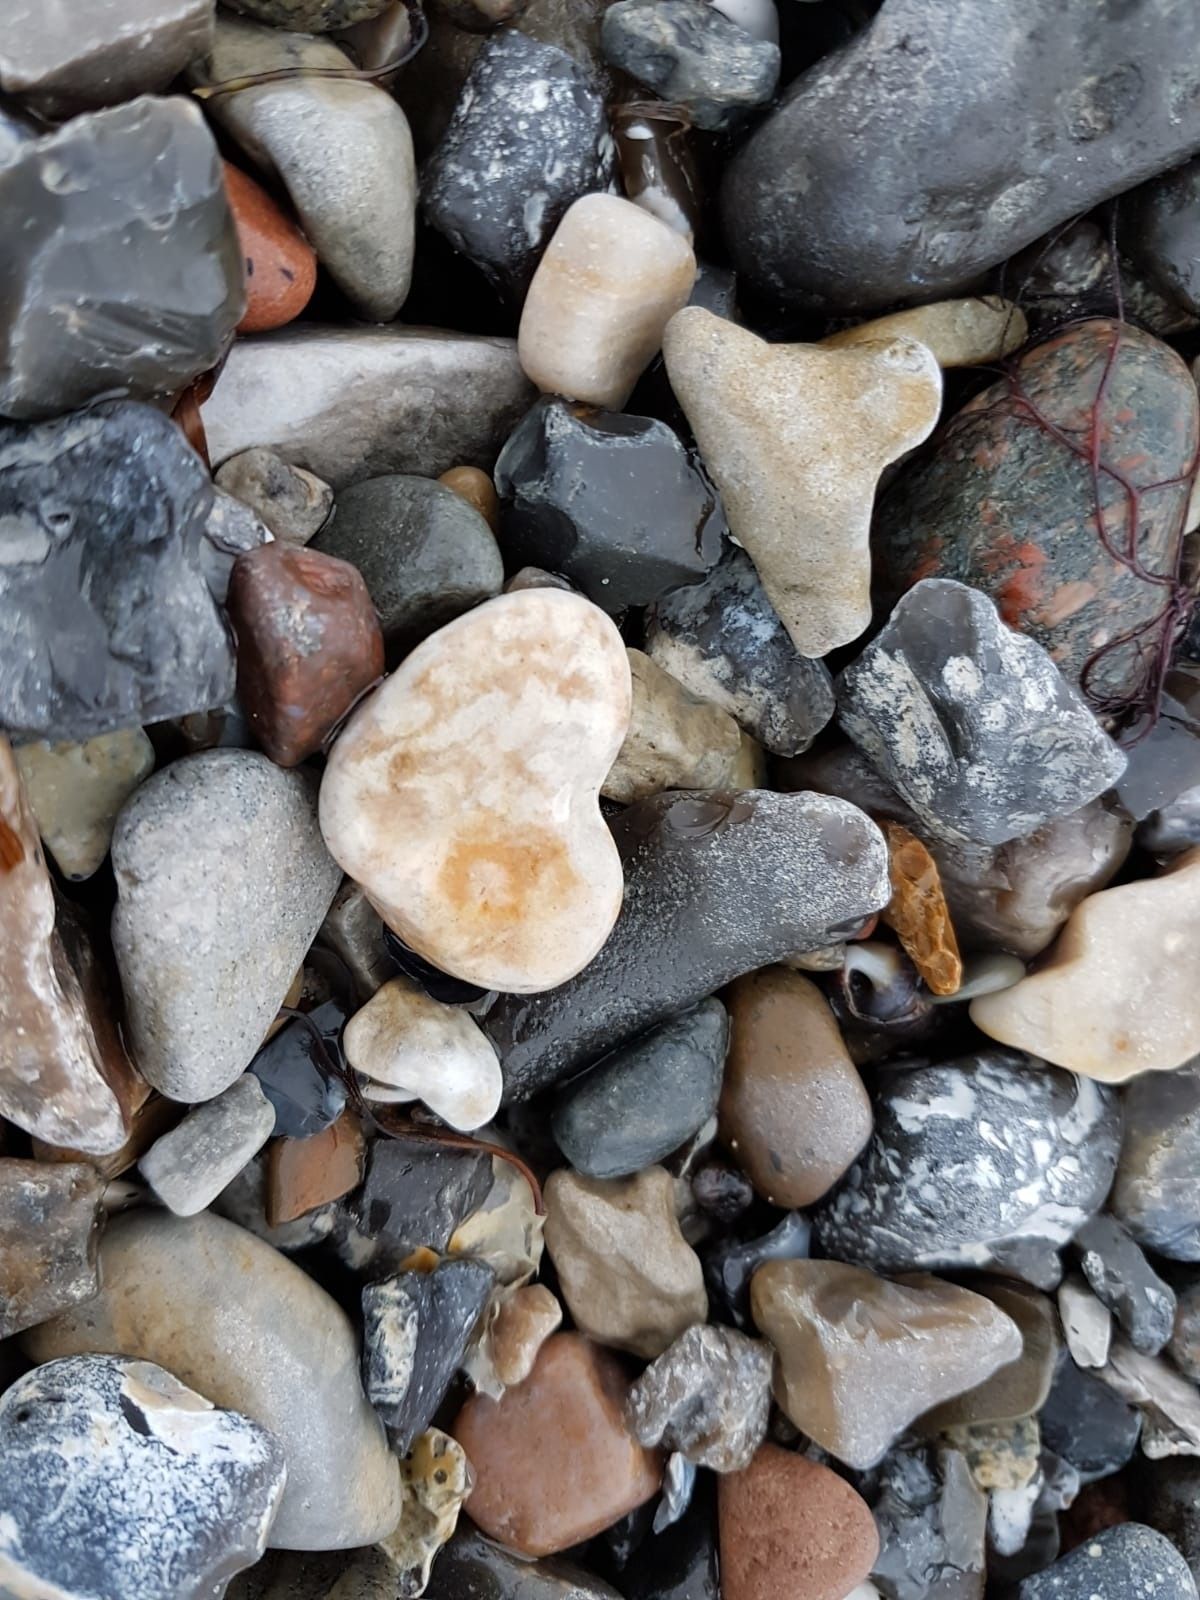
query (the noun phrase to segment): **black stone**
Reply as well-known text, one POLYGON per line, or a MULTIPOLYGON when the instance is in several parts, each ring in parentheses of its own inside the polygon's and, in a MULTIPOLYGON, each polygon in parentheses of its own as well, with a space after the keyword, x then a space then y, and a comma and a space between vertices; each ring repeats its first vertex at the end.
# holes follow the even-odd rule
POLYGON ((346 1105, 347 1089, 336 1069, 342 1062, 340 1039, 348 1014, 346 1008, 332 999, 301 1016, 293 1017, 259 1050, 249 1069, 258 1079, 276 1114, 274 1135, 305 1139, 323 1130, 337 1120, 346 1105))
POLYGON ((444 1253, 454 1230, 483 1204, 493 1180, 491 1153, 420 1138, 377 1138, 371 1145, 365 1182, 345 1207, 353 1226, 347 1249, 355 1264, 367 1260, 376 1274, 399 1271, 401 1263, 420 1245, 444 1253))
POLYGON ((1120 1224, 1110 1215, 1099 1215, 1086 1222, 1075 1237, 1075 1248, 1080 1252, 1081 1268, 1096 1297, 1113 1312, 1135 1349, 1151 1355, 1159 1354, 1172 1336, 1176 1306, 1176 1294, 1151 1267, 1140 1247, 1120 1224))
POLYGON ((1121 1399, 1111 1387, 1096 1376, 1079 1368, 1065 1351, 1061 1354, 1051 1390, 1038 1418, 1044 1447, 1071 1464, 1085 1482, 1106 1477, 1120 1470, 1132 1458, 1141 1433, 1141 1413, 1121 1399))
POLYGON ((1121 244, 1161 294, 1193 315, 1200 315, 1200 160, 1193 160, 1173 171, 1156 178, 1123 198, 1119 214, 1121 244))
POLYGON ((633 1561, 621 1573, 619 1581, 626 1600, 720 1600, 715 1532, 716 1518, 712 1479, 706 1473, 697 1483, 691 1503, 680 1519, 642 1542, 633 1561))
POLYGON ((675 433, 661 421, 546 398, 536 404, 509 437, 496 464, 495 481, 501 500, 501 540, 509 567, 539 566, 565 575, 595 603, 613 614, 648 603, 668 588, 705 573, 718 557, 725 521, 717 496, 675 433))
POLYGON ((834 714, 834 695, 829 673, 823 662, 800 656, 770 602, 749 557, 740 548, 728 546, 716 566, 701 582, 669 591, 658 599, 646 619, 646 653, 696 694, 728 711, 746 730, 775 755, 792 756, 805 751, 834 714))
POLYGON ((151 406, 120 401, 40 424, 0 426, 0 726, 29 737, 81 741, 111 730, 202 711, 231 699, 236 678, 231 638, 205 581, 205 531, 214 496, 207 472, 172 421, 151 406))
POLYGON ((1195 1600, 1197 1589, 1186 1561, 1162 1535, 1139 1523, 1123 1523, 1105 1528, 1045 1570, 1025 1579, 1018 1590, 1018 1600, 1136 1600, 1195 1600))
POLYGON ((457 1533, 436 1557, 436 1566, 431 1595, 437 1600, 622 1600, 609 1584, 572 1563, 557 1559, 529 1561, 484 1538, 465 1519, 460 1521, 457 1533))
MULTIPOLYGON (((681 232, 699 236, 706 226, 705 198, 690 133, 691 124, 686 112, 677 105, 642 101, 615 105, 609 113, 624 195, 681 232)), ((721 275, 732 283, 732 274, 723 271, 721 275)), ((711 287, 711 269, 706 289, 711 287)))
POLYGON ((1116 798, 1129 815, 1139 822, 1154 812, 1171 806, 1182 794, 1200 785, 1200 665, 1183 660, 1167 675, 1163 687, 1158 721, 1130 751, 1126 770, 1115 786, 1116 798))
POLYGON ((986 1498, 974 1484, 965 1458, 957 1451, 918 1447, 894 1449, 858 1486, 870 1505, 880 1534, 880 1550, 871 1577, 884 1600, 966 1600, 981 1593, 985 1562, 986 1498))
POLYGON ((414 981, 432 998, 444 1004, 467 1005, 482 999, 489 991, 445 973, 407 946, 386 924, 383 929, 383 940, 388 955, 400 972, 414 981))
POLYGON ((1188 1564, 1195 1581, 1200 1582, 1200 1462, 1193 1458, 1176 1457, 1146 1463, 1139 1469, 1138 1484, 1141 1491, 1139 1513, 1145 1522, 1169 1539, 1188 1564))
POLYGON ((1194 1060, 1173 1071, 1139 1075, 1126 1088, 1124 1096, 1125 1133, 1110 1209, 1141 1245, 1171 1259, 1181 1261, 1200 1261, 1200 1115, 1200 1061, 1194 1060))
POLYGON ((635 1173, 662 1160, 695 1134, 715 1112, 721 1086, 729 1030, 728 1017, 721 1002, 712 997, 607 1056, 563 1091, 552 1117, 552 1131, 565 1157, 576 1170, 593 1178, 615 1178, 635 1173))
POLYGON ((811 1224, 801 1212, 790 1212, 765 1235, 746 1240, 728 1239, 701 1248, 701 1258, 712 1307, 737 1327, 744 1329, 752 1326, 749 1304, 750 1281, 759 1266, 770 1260, 806 1259, 809 1254, 811 1224))
POLYGON ((691 1174, 690 1183, 693 1198, 697 1207, 726 1228, 755 1203, 755 1192, 748 1178, 738 1169, 722 1161, 713 1159, 705 1162, 691 1174))

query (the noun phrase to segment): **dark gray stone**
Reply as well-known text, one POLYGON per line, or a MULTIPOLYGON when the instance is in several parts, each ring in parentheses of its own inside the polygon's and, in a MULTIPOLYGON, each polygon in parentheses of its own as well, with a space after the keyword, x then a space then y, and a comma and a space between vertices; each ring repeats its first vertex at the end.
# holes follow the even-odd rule
POLYGON ((60 1600, 216 1600, 232 1575, 260 1558, 287 1476, 282 1446, 270 1431, 236 1412, 217 1409, 154 1363, 103 1355, 82 1355, 48 1362, 18 1379, 0 1398, 0 1480, 4 1485, 3 1539, 0 1543, 0 1592, 9 1597, 53 1595, 60 1600))
POLYGON ((1119 215, 1122 245, 1163 295, 1192 314, 1200 314, 1200 160, 1194 160, 1149 182, 1123 198, 1119 215))
POLYGON ((339 1044, 348 1013, 341 1003, 332 999, 285 1023, 257 1052, 248 1070, 257 1077, 275 1113, 275 1136, 297 1139, 310 1138, 335 1122, 346 1106, 347 1088, 337 1069, 345 1064, 339 1044))
POLYGON ((146 405, 117 401, 41 424, 0 426, 0 726, 31 737, 78 742, 115 729, 205 710, 232 698, 236 676, 231 639, 205 581, 206 529, 214 492, 201 462, 166 415, 146 405))
POLYGON ((608 187, 613 155, 602 91, 589 70, 564 50, 513 29, 494 34, 481 48, 456 104, 449 127, 422 173, 421 194, 425 217, 503 293, 516 300, 522 298, 546 244, 571 203, 581 195, 608 187))
POLYGON ((1139 846, 1153 855, 1164 860, 1187 851, 1200 842, 1200 785, 1183 791, 1168 804, 1150 813, 1137 829, 1136 841, 1139 846))
POLYGON ((749 557, 739 548, 730 545, 710 573, 700 582, 661 595, 647 616, 645 649, 651 658, 694 693, 726 710, 769 751, 782 757, 803 753, 834 714, 834 698, 830 674, 822 661, 800 656, 769 600, 749 557))
POLYGON ((719 1310, 740 1329, 752 1325, 749 1304, 750 1281, 758 1267, 770 1260, 806 1259, 809 1253, 811 1225, 802 1212, 790 1212, 765 1235, 747 1240, 723 1239, 706 1249, 700 1248, 711 1307, 719 1310))
POLYGON ((392 475, 355 484, 337 495, 332 517, 310 543, 309 547, 351 562, 362 574, 376 608, 390 656, 403 655, 437 628, 500 591, 504 577, 501 556, 485 519, 466 500, 438 482, 423 477, 392 475))
POLYGON ((1142 1494, 1139 1511, 1149 1525, 1168 1538, 1186 1561, 1195 1581, 1200 1582, 1200 1461, 1186 1458, 1171 1459, 1146 1463, 1138 1475, 1142 1494))
POLYGON ((1140 1412, 1116 1394, 1110 1386, 1091 1373, 1081 1370, 1064 1350, 1049 1395, 1038 1417, 1044 1447, 1072 1465, 1085 1483, 1108 1476, 1120 1470, 1133 1456, 1141 1433, 1142 1420, 1140 1412))
POLYGON ((1176 1306, 1175 1292, 1156 1274, 1138 1245, 1121 1225, 1110 1215, 1099 1215, 1088 1220, 1076 1235, 1075 1246, 1079 1250, 1082 1270, 1097 1298, 1111 1310, 1136 1350, 1153 1355, 1162 1350, 1172 1335, 1176 1306))
POLYGON ((75 409, 105 393, 149 398, 170 393, 217 364, 245 307, 242 256, 227 201, 219 152, 197 106, 184 99, 144 98, 76 118, 50 134, 15 146, 0 169, 0 210, 22 221, 0 237, 0 414, 27 420, 75 409))
POLYGON ((571 1563, 557 1559, 533 1561, 516 1555, 485 1538, 463 1518, 454 1536, 437 1556, 433 1592, 439 1600, 622 1600, 612 1586, 571 1563))
POLYGON ((1018 1600, 1196 1600, 1197 1589, 1186 1561, 1166 1538, 1149 1527, 1135 1523, 1123 1523, 1103 1529, 1045 1570, 1023 1580, 1018 1592, 1018 1600))
POLYGON ((739 274, 785 302, 841 311, 882 309, 900 300, 930 301, 967 287, 982 273, 1060 223, 1184 160, 1200 147, 1200 13, 1190 0, 961 0, 932 7, 927 0, 887 0, 866 30, 794 82, 781 105, 727 167, 722 203, 725 234, 739 274))
POLYGON ((635 1173, 664 1159, 688 1140, 714 1114, 720 1092, 729 1028, 725 1007, 713 997, 610 1054, 563 1092, 552 1117, 552 1133, 573 1168, 591 1178, 613 1178, 635 1173))
POLYGON ((1169 1343, 1168 1352, 1182 1372, 1194 1383, 1200 1385, 1200 1281, 1196 1281, 1179 1290, 1172 1334, 1169 1343))
POLYGON ((370 1144, 366 1179, 360 1190, 343 1206, 339 1243, 351 1265, 359 1269, 368 1264, 376 1274, 400 1271, 402 1261, 421 1245, 444 1253, 455 1228, 482 1205, 493 1183, 492 1159, 489 1152, 415 1138, 378 1138, 370 1144))
POLYGON ((926 579, 916 584, 898 602, 883 630, 837 680, 838 718, 848 736, 929 827, 955 838, 994 845, 1027 835, 1052 818, 1069 814, 1107 790, 1125 769, 1125 758, 1041 645, 1005 626, 987 595, 950 579, 926 579))
POLYGON ((839 1189, 821 1203, 813 1217, 816 1237, 826 1255, 884 1272, 1000 1266, 1042 1288, 1053 1288, 1062 1273, 1057 1252, 1103 1203, 1112 1181, 1120 1139, 1120 1103, 1114 1090, 1004 1049, 991 1048, 941 1064, 878 1070, 871 1081, 875 1123, 873 1137, 839 1189))
POLYGON ((765 1437, 771 1401, 771 1382, 774 1354, 771 1345, 726 1327, 697 1325, 688 1329, 646 1369, 631 1387, 624 1412, 631 1431, 643 1446, 677 1452, 693 1464, 725 1473, 745 1469, 765 1437))
POLYGON ((767 103, 774 94, 780 71, 780 47, 748 32, 703 0, 620 0, 605 11, 601 31, 601 46, 608 61, 673 104, 683 106, 696 128, 721 131, 736 125, 748 112, 767 103))
POLYGON ((104 1217, 102 1181, 95 1167, 86 1161, 53 1163, 0 1157, 0 1340, 46 1321, 75 1304, 92 1298, 99 1288, 97 1248, 104 1217))
POLYGON ((1142 1246, 1179 1261, 1200 1261, 1200 1116, 1200 1058, 1170 1072, 1141 1074, 1129 1084, 1124 1094, 1125 1132, 1110 1209, 1142 1246))
POLYGON ((575 978, 545 994, 502 997, 483 1021, 500 1055, 507 1099, 522 1099, 600 1057, 604 1052, 693 1005, 733 978, 797 950, 825 946, 887 902, 890 892, 883 836, 861 811, 833 797, 752 790, 739 794, 663 793, 628 806, 610 825, 625 867, 625 903, 613 931, 599 955, 575 978))
POLYGON ((984 1571, 987 1499, 974 1483, 965 1457, 957 1451, 918 1446, 893 1450, 858 1486, 872 1509, 880 1533, 880 1549, 871 1577, 884 1600, 971 1600, 981 1594, 984 1571))
POLYGON ((547 398, 538 402, 513 432, 497 460, 495 478, 502 505, 502 543, 511 568, 533 565, 564 574, 597 605, 612 613, 650 602, 666 589, 704 574, 719 556, 725 519, 715 492, 673 431, 660 421, 547 398))

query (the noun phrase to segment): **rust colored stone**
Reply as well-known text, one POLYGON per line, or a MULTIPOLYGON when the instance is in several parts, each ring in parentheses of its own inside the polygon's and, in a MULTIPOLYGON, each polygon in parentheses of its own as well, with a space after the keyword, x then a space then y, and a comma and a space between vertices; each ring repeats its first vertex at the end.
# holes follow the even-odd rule
POLYGON ((882 914, 882 920, 895 931, 901 944, 931 991, 938 996, 954 995, 962 984, 962 961, 936 863, 926 846, 902 824, 884 820, 879 823, 888 844, 892 897, 882 914))
POLYGON ((240 334, 257 333, 281 327, 295 319, 304 310, 316 286, 317 256, 297 225, 259 184, 229 162, 224 163, 225 186, 243 257, 247 303, 245 312, 236 330, 240 334))
POLYGON ((283 1138, 273 1141, 268 1150, 265 1206, 268 1225, 274 1229, 354 1190, 362 1180, 366 1141, 359 1120, 348 1111, 320 1132, 306 1139, 283 1138))
POLYGON ((319 552, 272 542, 241 555, 234 565, 227 604, 238 638, 238 694, 248 720, 265 753, 280 766, 293 767, 320 749, 329 732, 385 669, 382 632, 364 580, 352 564, 319 552))
POLYGON ((627 1429, 622 1412, 630 1385, 618 1360, 577 1333, 552 1335, 542 1346, 530 1377, 497 1401, 477 1393, 463 1407, 451 1429, 476 1471, 476 1485, 466 1504, 469 1515, 488 1536, 525 1556, 554 1554, 597 1533, 652 1497, 663 1479, 659 1455, 640 1446, 627 1429))
POLYGON ((762 1445, 746 1469, 719 1477, 719 1537, 722 1600, 842 1600, 869 1575, 879 1550, 879 1538, 871 1511, 861 1496, 831 1469, 770 1443, 762 1445))
POLYGON ((491 476, 480 468, 472 466, 457 466, 440 475, 439 481, 474 507, 486 520, 493 533, 497 533, 499 505, 498 496, 491 476))

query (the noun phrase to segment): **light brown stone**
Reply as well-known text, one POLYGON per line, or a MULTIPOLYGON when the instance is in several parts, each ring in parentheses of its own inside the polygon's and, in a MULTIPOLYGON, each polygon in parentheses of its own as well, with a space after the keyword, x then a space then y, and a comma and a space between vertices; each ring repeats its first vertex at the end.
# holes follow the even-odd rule
POLYGON ((928 346, 941 368, 972 366, 996 361, 1024 344, 1029 334, 1026 316, 1015 303, 994 295, 935 302, 883 316, 833 334, 821 342, 827 348, 840 348, 904 336, 911 337, 928 346))
POLYGON ((401 1475, 405 1490, 400 1522, 392 1533, 378 1543, 378 1550, 395 1572, 395 1595, 407 1597, 424 1595, 435 1556, 454 1534, 460 1511, 474 1483, 474 1472, 460 1444, 454 1439, 434 1427, 421 1434, 401 1461, 401 1475))
POLYGON ((919 1430, 928 1436, 953 1426, 979 1426, 1016 1421, 1040 1411, 1049 1394, 1060 1350, 1057 1319, 1053 1305, 1045 1295, 1030 1287, 987 1280, 979 1284, 979 1291, 1013 1321, 1021 1334, 1022 1346, 1020 1357, 1002 1366, 981 1384, 945 1402, 920 1419, 919 1430))
POLYGON ((271 1229, 293 1220, 353 1191, 362 1180, 366 1143, 360 1121, 352 1113, 346 1112, 320 1132, 305 1139, 283 1138, 273 1141, 267 1152, 265 1200, 266 1222, 271 1229))
POLYGON ((22 780, 43 841, 65 877, 84 880, 98 870, 108 853, 116 817, 126 799, 155 767, 153 747, 141 727, 101 735, 80 744, 38 742, 20 746, 15 753, 22 780))
POLYGON ((566 1168, 553 1173, 545 1186, 545 1241, 559 1277, 561 1291, 577 1327, 594 1339, 649 1359, 659 1356, 687 1327, 707 1320, 707 1299, 700 1260, 684 1239, 676 1217, 673 1178, 661 1167, 653 1166, 629 1178, 614 1180, 588 1179, 566 1168))
POLYGON ((932 993, 941 996, 953 995, 962 983, 962 962, 936 863, 926 846, 900 823, 884 820, 879 823, 888 844, 892 897, 880 917, 895 933, 932 993))
POLYGON ((772 967, 736 980, 725 996, 730 1018, 730 1043, 718 1112, 721 1139, 763 1197, 778 1207, 803 1207, 812 1204, 842 1176, 871 1136, 872 1117, 869 1099, 824 996, 812 980, 782 967, 772 967))
POLYGON ((562 1320, 562 1308, 550 1290, 541 1284, 530 1284, 518 1289, 500 1305, 489 1333, 492 1363, 497 1379, 506 1386, 514 1386, 523 1382, 532 1371, 537 1355, 547 1338, 557 1330, 562 1320))
POLYGON ((441 474, 438 481, 472 505, 485 518, 494 535, 498 530, 499 522, 499 500, 492 477, 480 468, 473 466, 456 466, 441 474))
POLYGON ((596 1534, 656 1494, 662 1478, 658 1455, 639 1446, 625 1426, 623 1409, 629 1385, 618 1360, 575 1333, 556 1334, 543 1344, 530 1377, 498 1400, 476 1394, 460 1411, 452 1429, 476 1472, 476 1485, 467 1503, 468 1513, 486 1535, 526 1556, 551 1555, 596 1534))

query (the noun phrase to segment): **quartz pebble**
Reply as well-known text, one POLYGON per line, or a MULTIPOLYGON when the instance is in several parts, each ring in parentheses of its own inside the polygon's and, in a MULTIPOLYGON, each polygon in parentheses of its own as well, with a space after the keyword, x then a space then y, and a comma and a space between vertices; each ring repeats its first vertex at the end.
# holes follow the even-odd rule
POLYGON ((1124 1093, 1125 1133, 1109 1208, 1141 1245, 1173 1260, 1200 1261, 1200 1195, 1195 1180, 1200 1149, 1200 1060, 1194 1060, 1168 1073, 1147 1075, 1133 1079, 1124 1093))
POLYGON ((55 1165, 0 1156, 0 1340, 42 1322, 59 1312, 92 1296, 99 1286, 96 1256, 102 1217, 102 1183, 93 1166, 75 1162, 55 1165))
POLYGON ((841 348, 904 336, 914 338, 930 349, 941 368, 977 366, 998 361, 1023 345, 1029 335, 1026 314, 1013 302, 996 296, 979 296, 966 299, 939 301, 882 316, 828 336, 822 343, 828 348, 841 348))
POLYGON ((1072 1359, 1079 1367, 1090 1369, 1102 1367, 1106 1362, 1112 1336, 1112 1314, 1082 1280, 1067 1277, 1059 1287, 1057 1295, 1059 1313, 1068 1350, 1072 1359))
POLYGON ((218 1096, 195 1108, 173 1129, 159 1138, 139 1160, 141 1175, 161 1201, 177 1216, 190 1216, 206 1208, 267 1141, 275 1125, 275 1110, 264 1094, 258 1077, 246 1072, 218 1096))
POLYGON ((530 1284, 517 1289, 513 1295, 500 1304, 489 1334, 492 1365, 499 1383, 507 1387, 523 1383, 532 1370, 538 1353, 545 1341, 561 1324, 563 1311, 556 1297, 542 1284, 530 1284))
POLYGON ((669 319, 685 305, 695 279, 695 258, 689 245, 678 233, 629 201, 607 194, 589 194, 575 201, 562 218, 543 254, 526 296, 517 339, 522 368, 541 390, 604 407, 621 408, 639 376, 659 348, 669 319))
POLYGON ((962 961, 936 863, 927 847, 899 823, 883 821, 880 825, 889 849, 892 896, 880 919, 895 931, 899 941, 933 995, 940 997, 953 996, 962 985, 962 961))
POLYGON ((765 1436, 769 1411, 773 1353, 770 1346, 720 1326, 692 1326, 659 1356, 632 1386, 625 1410, 632 1432, 643 1445, 679 1452, 690 1462, 723 1474, 747 1468, 765 1436))
POLYGON ((1176 1302, 1174 1291, 1154 1272, 1137 1243, 1113 1217, 1103 1214, 1089 1219, 1074 1237, 1084 1276, 1101 1302, 1110 1309, 1136 1350, 1152 1355, 1159 1353, 1170 1339, 1174 1325, 1176 1302))
POLYGON ((263 332, 288 324, 304 310, 316 285, 316 255, 294 222, 259 184, 229 162, 224 163, 225 190, 235 222, 245 270, 246 308, 236 330, 240 334, 263 332))
POLYGON ((260 517, 276 539, 288 544, 305 545, 319 531, 327 519, 333 503, 333 492, 329 485, 311 473, 284 460, 270 449, 255 447, 228 458, 215 474, 215 485, 244 502, 260 517))
POLYGON ((696 306, 673 317, 663 343, 670 382, 691 424, 706 465, 721 492, 732 533, 751 558, 771 602, 800 654, 816 658, 862 634, 871 618, 868 536, 876 483, 885 466, 926 438, 938 418, 942 377, 930 351, 910 337, 835 351, 812 345, 769 345, 752 333, 696 306))
POLYGON ((26 794, 44 844, 65 877, 77 880, 88 878, 99 869, 109 851, 115 819, 125 801, 154 768, 154 749, 142 728, 127 728, 78 743, 53 744, 42 742, 20 745, 14 753, 26 794))
POLYGON ((1148 1600, 1193 1600, 1198 1590, 1186 1562, 1167 1539, 1144 1525, 1128 1522, 1106 1529, 1040 1573, 1025 1579, 1018 1591, 1018 1600, 1130 1600, 1134 1596, 1148 1600))
POLYGON ((601 31, 601 46, 609 62, 653 91, 660 98, 683 109, 693 126, 706 130, 724 130, 736 125, 749 111, 770 101, 779 77, 780 55, 777 43, 757 37, 704 0, 619 0, 605 9, 601 31))
POLYGON ((1045 1402, 1052 1385, 1061 1346, 1053 1305, 1046 1296, 1024 1286, 985 1278, 973 1279, 972 1289, 987 1298, 1016 1325, 1023 1345, 1017 1358, 1004 1364, 981 1384, 971 1388, 937 1406, 919 1420, 919 1431, 927 1436, 957 1427, 974 1428, 1019 1421, 1038 1412, 1045 1402))
POLYGON ((360 1122, 351 1113, 344 1113, 322 1130, 303 1138, 279 1138, 270 1145, 267 1161, 265 1208, 267 1225, 272 1229, 303 1216, 355 1190, 363 1178, 365 1141, 360 1122))

